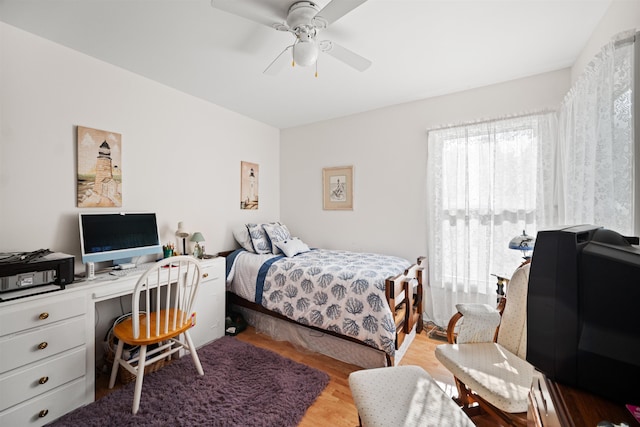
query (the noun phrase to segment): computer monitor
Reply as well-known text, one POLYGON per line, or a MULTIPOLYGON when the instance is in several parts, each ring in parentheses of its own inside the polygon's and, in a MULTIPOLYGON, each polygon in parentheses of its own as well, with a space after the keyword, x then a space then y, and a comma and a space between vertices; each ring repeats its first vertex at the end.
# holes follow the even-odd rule
POLYGON ((82 263, 111 261, 115 264, 128 263, 135 257, 146 255, 161 254, 162 250, 155 213, 79 213, 79 222, 82 263))

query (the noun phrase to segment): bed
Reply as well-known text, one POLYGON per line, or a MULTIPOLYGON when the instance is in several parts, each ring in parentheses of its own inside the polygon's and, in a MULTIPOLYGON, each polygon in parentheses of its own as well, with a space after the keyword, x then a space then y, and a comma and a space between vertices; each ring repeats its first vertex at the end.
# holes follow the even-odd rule
POLYGON ((310 248, 298 239, 292 237, 284 225, 278 223, 246 224, 247 233, 233 231, 242 248, 226 253, 228 304, 240 309, 247 321, 259 331, 344 361, 366 367, 390 365, 396 364, 404 353, 414 335, 422 330, 421 313, 422 280, 425 260, 421 257, 414 265, 402 258, 377 254, 310 248))

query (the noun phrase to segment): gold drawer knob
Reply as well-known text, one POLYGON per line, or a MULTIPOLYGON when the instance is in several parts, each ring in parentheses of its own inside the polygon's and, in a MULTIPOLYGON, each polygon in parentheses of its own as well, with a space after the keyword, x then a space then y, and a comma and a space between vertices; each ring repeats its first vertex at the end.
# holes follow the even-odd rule
POLYGON ((202 276, 203 278, 207 278, 208 277, 208 273, 204 273, 202 276))
POLYGON ((42 342, 38 345, 38 349, 42 350, 46 348, 47 348, 48 344, 47 342, 42 342))
POLYGON ((39 317, 40 320, 44 320, 48 318, 49 317, 49 313, 45 312, 44 312, 40 314, 39 317))
POLYGON ((40 384, 44 384, 48 382, 49 378, 48 376, 44 376, 40 378, 38 382, 40 384))
POLYGON ((48 409, 44 409, 39 412, 38 417, 41 418, 45 417, 48 413, 48 409))

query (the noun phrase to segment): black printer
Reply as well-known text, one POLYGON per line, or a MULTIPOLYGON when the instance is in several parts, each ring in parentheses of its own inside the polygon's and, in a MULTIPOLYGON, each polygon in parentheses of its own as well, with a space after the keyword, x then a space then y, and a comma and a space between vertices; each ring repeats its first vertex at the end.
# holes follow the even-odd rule
POLYGON ((0 253, 0 300, 7 300, 51 291, 64 289, 66 285, 72 283, 74 278, 74 256, 58 252, 51 252, 46 248, 31 252, 0 253))

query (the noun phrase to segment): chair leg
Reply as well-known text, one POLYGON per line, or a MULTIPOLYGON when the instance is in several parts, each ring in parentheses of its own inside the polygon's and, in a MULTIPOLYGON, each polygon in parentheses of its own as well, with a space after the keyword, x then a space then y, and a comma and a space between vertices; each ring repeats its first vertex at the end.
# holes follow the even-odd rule
POLYGON ((136 380, 134 392, 134 396, 132 408, 132 412, 134 415, 138 413, 139 408, 142 388, 144 376, 146 360, 147 345, 141 345, 140 347, 138 363, 136 371, 136 380))
POLYGON ((114 358, 114 361, 112 367, 109 384, 109 389, 112 389, 114 387, 119 367, 120 363, 118 362, 122 355, 124 343, 122 340, 119 340, 114 358))
POLYGON ((194 364, 199 375, 204 375, 204 372, 200 361, 198 356, 194 345, 189 333, 189 331, 185 331, 184 334, 185 338, 189 347, 188 349, 192 357, 194 364))
POLYGON ((454 377, 455 382, 458 392, 458 396, 457 400, 459 405, 460 405, 464 408, 469 408, 471 403, 469 399, 469 392, 465 384, 461 382, 458 378, 454 377))

